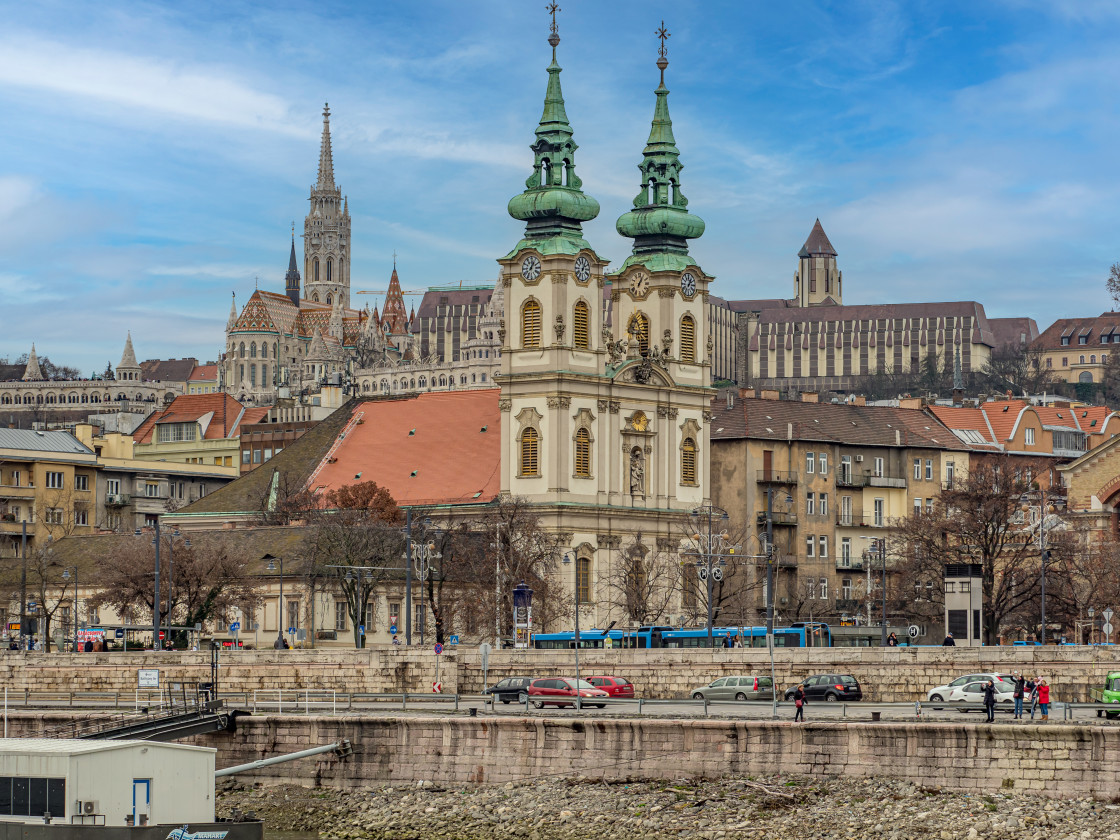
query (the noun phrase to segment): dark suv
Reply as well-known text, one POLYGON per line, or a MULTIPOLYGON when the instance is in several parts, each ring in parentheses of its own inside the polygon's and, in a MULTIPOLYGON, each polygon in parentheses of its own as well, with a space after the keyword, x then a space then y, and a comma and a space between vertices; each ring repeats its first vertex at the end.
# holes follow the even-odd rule
MULTIPOLYGON (((807 677, 800 683, 804 690, 807 701, 858 701, 862 699, 862 691, 857 679, 851 675, 826 674, 807 677)), ((796 685, 786 690, 783 698, 787 701, 792 701, 796 685)))
POLYGON ((494 699, 507 704, 513 701, 524 702, 521 695, 527 695, 529 686, 532 681, 532 677, 522 677, 510 677, 503 679, 493 686, 483 690, 483 695, 493 695, 494 699))

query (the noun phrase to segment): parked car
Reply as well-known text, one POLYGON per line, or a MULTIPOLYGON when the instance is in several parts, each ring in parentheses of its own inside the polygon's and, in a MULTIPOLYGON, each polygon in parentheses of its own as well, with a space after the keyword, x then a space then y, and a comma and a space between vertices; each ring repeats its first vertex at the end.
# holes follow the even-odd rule
MULTIPOLYGON (((1091 689, 1091 698, 1099 703, 1112 705, 1120 703, 1120 670, 1107 673, 1102 689, 1091 689)), ((1120 715, 1120 705, 1115 705, 1116 711, 1110 711, 1106 709, 1100 709, 1096 712, 1098 717, 1105 715, 1111 719, 1120 715)))
MULTIPOLYGON (((946 699, 946 702, 983 704, 985 687, 989 681, 993 682, 996 693, 995 697, 998 709, 1000 704, 1013 704, 1014 683, 1007 681, 998 681, 988 678, 962 684, 953 688, 946 699)), ((968 713, 971 709, 958 709, 963 713, 968 713)), ((1001 709, 1010 712, 1011 708, 1001 709)))
POLYGON ((596 687, 582 679, 578 681, 573 678, 544 678, 532 680, 528 689, 528 698, 539 710, 546 705, 565 706, 574 705, 577 694, 581 700, 581 704, 601 708, 605 707, 605 702, 593 702, 606 700, 609 695, 605 690, 596 687), (586 700, 592 702, 582 703, 586 700))
POLYGON ((614 676, 594 676, 587 679, 590 684, 607 692, 610 697, 631 699, 635 697, 635 692, 633 684, 625 678, 614 676))
MULTIPOLYGON (((806 701, 824 701, 828 702, 845 701, 858 701, 862 699, 862 690, 858 681, 853 675, 845 674, 827 674, 807 677, 799 684, 803 687, 806 701)), ((790 702, 793 698, 796 685, 785 690, 784 699, 790 702)))
POLYGON ((507 704, 513 701, 521 701, 521 695, 526 694, 528 687, 532 681, 532 677, 521 676, 504 678, 494 685, 483 690, 483 695, 492 695, 495 699, 507 704))
POLYGON ((693 689, 690 693, 691 699, 700 700, 773 700, 773 684, 770 677, 748 676, 730 676, 717 679, 707 685, 693 689))
POLYGON ((1004 682, 1009 683, 1013 682, 1012 674, 988 673, 974 673, 957 678, 947 684, 935 687, 927 692, 927 702, 938 702, 947 700, 954 689, 972 682, 991 680, 998 685, 1004 682))

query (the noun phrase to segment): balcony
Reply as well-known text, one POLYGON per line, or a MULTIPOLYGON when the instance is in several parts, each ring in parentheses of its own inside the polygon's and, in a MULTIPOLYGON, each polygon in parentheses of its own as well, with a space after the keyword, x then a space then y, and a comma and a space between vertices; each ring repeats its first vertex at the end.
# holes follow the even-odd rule
POLYGON ((885 527, 885 519, 880 523, 876 523, 873 511, 864 511, 860 510, 846 511, 841 510, 836 515, 836 523, 838 527, 871 528, 880 528, 885 527))
POLYGON ((105 501, 105 507, 121 507, 128 506, 131 501, 131 496, 128 494, 115 493, 117 494, 107 494, 105 501))
POLYGON ((891 488, 906 488, 906 478, 885 474, 875 474, 871 471, 852 471, 839 468, 836 473, 836 487, 861 488, 868 487, 891 488))
POLYGON ((762 484, 785 485, 796 485, 798 482, 798 473, 786 471, 768 470, 758 470, 756 476, 756 482, 762 484))
POLYGON ((836 570, 840 572, 849 571, 864 571, 863 559, 853 557, 846 560, 841 557, 836 558, 836 570))
POLYGON ((22 485, 18 486, 8 485, 0 485, 0 499, 33 499, 35 494, 35 489, 33 485, 22 485))
MULTIPOLYGON (((772 511, 770 516, 773 526, 797 527, 797 514, 793 512, 781 511, 772 511)), ((756 517, 758 525, 765 527, 767 521, 767 512, 759 512, 756 517)))

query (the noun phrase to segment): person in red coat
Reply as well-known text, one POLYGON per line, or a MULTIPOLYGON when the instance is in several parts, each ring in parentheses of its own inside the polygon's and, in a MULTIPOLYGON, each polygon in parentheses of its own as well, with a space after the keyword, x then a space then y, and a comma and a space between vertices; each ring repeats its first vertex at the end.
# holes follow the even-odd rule
POLYGON ((1043 677, 1039 682, 1037 690, 1042 721, 1048 721, 1048 716, 1050 700, 1050 686, 1043 677))

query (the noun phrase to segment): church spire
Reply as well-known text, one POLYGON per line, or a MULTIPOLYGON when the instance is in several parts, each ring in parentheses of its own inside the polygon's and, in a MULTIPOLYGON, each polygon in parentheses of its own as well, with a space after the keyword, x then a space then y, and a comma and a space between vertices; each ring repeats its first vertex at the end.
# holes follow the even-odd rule
POLYGON ((660 84, 655 91, 656 101, 650 132, 639 169, 642 174, 641 190, 633 202, 633 209, 618 219, 616 228, 620 234, 635 239, 634 256, 626 262, 642 261, 643 255, 659 253, 680 255, 689 264, 687 240, 701 236, 705 228, 703 220, 687 211, 688 202, 680 188, 680 173, 683 168, 673 133, 668 104, 669 89, 665 85, 664 74, 668 64, 665 40, 671 36, 663 22, 656 35, 661 41, 656 65, 660 72, 660 84))
POLYGON ((556 48, 560 42, 555 17, 559 8, 554 1, 548 8, 552 18, 548 41, 552 48, 552 61, 547 69, 548 77, 543 112, 535 132, 536 141, 530 147, 534 154, 533 172, 526 181, 526 190, 509 201, 508 211, 513 218, 526 222, 525 243, 549 251, 573 252, 589 246, 583 241, 581 223, 595 218, 599 211, 598 202, 581 191, 582 182, 575 172, 574 154, 577 148, 566 112, 560 81, 561 68, 556 60, 556 48))
POLYGON ((317 188, 322 189, 335 189, 329 120, 330 114, 329 103, 325 103, 323 113, 323 124, 319 165, 318 169, 317 188))
POLYGON ((24 381, 38 381, 44 379, 38 360, 34 342, 31 349, 22 379, 24 381))
POLYGON ((232 330, 235 327, 238 316, 236 305, 236 292, 233 290, 232 295, 231 309, 227 323, 227 332, 232 330))
POLYGON ((298 307, 300 298, 300 282, 301 280, 297 262, 294 237, 294 221, 292 227, 292 238, 289 265, 285 277, 285 282, 286 294, 293 304, 298 307))
POLYGON ((131 335, 129 330, 126 338, 126 342, 119 367, 124 368, 133 368, 137 367, 136 359, 131 339, 131 335))

